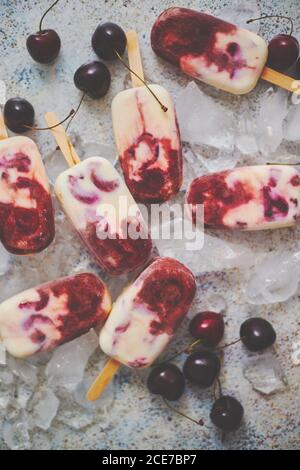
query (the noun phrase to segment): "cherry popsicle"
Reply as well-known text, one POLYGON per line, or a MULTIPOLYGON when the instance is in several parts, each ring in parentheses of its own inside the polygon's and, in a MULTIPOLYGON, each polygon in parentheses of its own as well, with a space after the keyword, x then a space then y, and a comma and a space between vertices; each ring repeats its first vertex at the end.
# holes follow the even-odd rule
POLYGON ((111 357, 88 391, 87 399, 91 401, 96 400, 101 394, 122 363, 130 368, 142 368, 150 366, 171 340, 190 307, 195 295, 196 285, 194 277, 187 267, 174 259, 168 258, 156 258, 140 275, 135 282, 125 289, 115 302, 110 315, 100 333, 100 345, 104 352, 111 357))
POLYGON ((259 78, 293 92, 300 94, 300 82, 277 71, 265 66, 268 54, 268 48, 266 42, 253 32, 238 27, 221 19, 205 13, 185 8, 171 7, 161 13, 154 23, 151 33, 151 44, 154 51, 160 57, 177 66, 185 73, 197 79, 215 87, 237 95, 248 93, 255 87, 259 78))
POLYGON ((179 130, 176 117, 175 108, 171 97, 166 89, 158 85, 150 84, 148 89, 143 82, 144 77, 137 33, 131 30, 126 33, 129 65, 136 75, 131 72, 132 88, 122 91, 116 95, 112 102, 112 116, 115 139, 118 150, 121 165, 126 183, 134 198, 141 202, 162 202, 168 200, 178 192, 182 183, 182 154, 179 130))
POLYGON ((24 358, 39 352, 50 350, 83 334, 92 328, 103 325, 111 309, 111 298, 106 286, 101 279, 91 273, 82 273, 58 279, 29 289, 14 296, 0 304, 0 331, 1 337, 8 352, 15 357, 24 358))
MULTIPOLYGON (((150 258, 152 251, 152 242, 148 234, 146 226, 141 213, 138 207, 118 173, 110 162, 100 157, 91 157, 81 163, 62 126, 58 126, 51 129, 54 137, 71 168, 60 174, 55 183, 55 192, 65 212, 85 244, 99 265, 107 272, 112 275, 120 275, 132 271, 144 265, 150 258), (130 234, 132 228, 142 236, 134 237, 130 234)), ((54 126, 59 121, 53 113, 46 113, 46 120, 49 127, 54 126)))
POLYGON ((198 218, 207 228, 216 229, 253 230, 273 229, 292 226, 296 224, 300 217, 300 174, 294 167, 285 165, 256 165, 258 166, 239 167, 219 173, 214 173, 196 178, 191 183, 186 194, 186 201, 188 205, 188 212, 195 223, 198 218), (197 205, 204 205, 204 212, 197 212, 197 205))
POLYGON ((37 253, 47 248, 53 240, 55 232, 54 213, 48 181, 42 159, 36 144, 30 139, 24 136, 8 137, 3 117, 0 112, 0 232, 0 239, 7 251, 17 255, 27 255, 37 253))

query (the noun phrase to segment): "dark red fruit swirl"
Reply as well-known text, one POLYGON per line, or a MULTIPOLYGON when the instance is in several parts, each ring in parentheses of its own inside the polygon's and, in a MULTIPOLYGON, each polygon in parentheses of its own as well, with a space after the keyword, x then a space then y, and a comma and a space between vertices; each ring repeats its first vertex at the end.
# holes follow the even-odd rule
MULTIPOLYGON (((193 219, 195 223, 195 217, 196 205, 204 204, 204 222, 207 227, 226 228, 223 223, 223 219, 228 211, 247 203, 253 199, 253 195, 250 189, 238 181, 233 187, 228 188, 226 181, 229 171, 224 172, 197 178, 192 183, 188 192, 187 198, 187 202, 190 206, 193 212, 193 219)), ((241 224, 241 228, 245 228, 241 224)))
POLYGON ((35 302, 30 301, 19 304, 19 308, 24 311, 29 310, 36 312, 31 314, 24 322, 23 326, 26 331, 30 332, 30 336, 32 341, 40 344, 39 352, 69 341, 88 331, 89 329, 103 324, 106 318, 107 313, 102 310, 102 303, 105 287, 101 280, 94 275, 89 273, 84 273, 68 278, 63 278, 53 283, 46 284, 37 290, 41 298, 35 302), (42 310, 47 307, 50 296, 50 292, 57 298, 63 295, 67 295, 66 307, 69 313, 59 315, 55 318, 43 315, 42 310), (60 334, 60 338, 53 343, 51 338, 47 338, 43 330, 44 325, 52 325, 60 334))
POLYGON ((97 223, 90 223, 82 234, 81 236, 87 244, 91 251, 104 269, 111 274, 118 275, 131 271, 145 264, 151 255, 152 249, 152 242, 149 236, 144 239, 141 237, 134 239, 129 237, 125 238, 118 234, 114 234, 110 233, 108 223, 106 227, 107 235, 105 239, 100 239, 97 234, 97 223))
POLYGON ((227 71, 231 79, 236 71, 247 66, 240 54, 240 46, 236 43, 229 43, 226 50, 219 49, 216 42, 216 34, 231 35, 236 32, 236 26, 209 15, 188 9, 182 8, 170 8, 162 13, 156 21, 152 29, 151 36, 151 41, 152 47, 155 53, 169 62, 180 67, 182 59, 186 57, 190 59, 201 56, 209 68, 213 63, 217 68, 219 72, 227 71))
MULTIPOLYGON (((35 208, 29 208, 19 207, 12 203, 4 203, 0 202, 0 238, 5 247, 11 252, 17 254, 27 254, 42 251, 50 244, 54 237, 54 217, 51 197, 47 190, 35 179, 31 179, 25 176, 19 176, 16 182, 12 183, 9 182, 9 173, 4 170, 2 174, 2 179, 6 181, 15 192, 25 188, 29 189, 29 196, 36 206, 35 208)), ((2 158, 0 164, 8 169, 14 167, 20 172, 25 174, 29 172, 30 162, 29 157, 19 152, 11 159, 2 158)))
POLYGON ((151 334, 156 335, 166 333, 172 336, 179 325, 190 307, 192 301, 194 297, 196 288, 195 280, 191 272, 182 264, 172 259, 166 258, 156 260, 142 275, 143 282, 143 286, 135 299, 135 304, 146 304, 148 308, 157 314, 158 320, 151 323, 151 334))

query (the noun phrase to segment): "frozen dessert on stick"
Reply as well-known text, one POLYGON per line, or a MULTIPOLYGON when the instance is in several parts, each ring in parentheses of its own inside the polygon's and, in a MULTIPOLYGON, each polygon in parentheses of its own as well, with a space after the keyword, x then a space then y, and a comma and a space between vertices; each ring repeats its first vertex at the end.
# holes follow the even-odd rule
MULTIPOLYGON (((126 183, 134 198, 142 202, 160 202, 168 200, 178 192, 182 183, 182 158, 180 137, 174 105, 171 97, 167 90, 159 85, 148 85, 154 96, 140 79, 133 72, 131 75, 133 88, 122 91, 115 96, 112 103, 112 115, 115 138, 121 165, 126 183), (159 99, 160 103, 155 98, 159 99)), ((143 70, 136 31, 128 31, 127 38, 128 55, 130 68, 140 77, 144 79, 143 70)))
POLYGON ((104 283, 92 273, 83 273, 58 279, 27 290, 14 296, 0 304, 0 335, 8 352, 15 357, 24 358, 38 352, 50 350, 83 334, 91 328, 103 325, 111 308, 111 302, 110 295, 104 283))
POLYGON ((186 201, 188 203, 189 211, 194 221, 204 222, 205 227, 217 229, 259 230, 280 228, 294 225, 300 217, 300 175, 294 167, 282 165, 263 165, 257 166, 242 167, 218 173, 211 174, 194 179, 187 190, 186 201), (204 205, 204 212, 197 209, 204 205))
POLYGON ((34 254, 43 250, 52 242, 55 233, 54 216, 50 191, 47 177, 40 153, 35 143, 27 137, 19 136, 8 138, 7 133, 2 115, 0 115, 0 239, 6 249, 13 254, 22 255, 34 254))
POLYGON ((100 345, 104 352, 112 358, 108 363, 89 391, 87 396, 90 401, 97 398, 117 369, 120 363, 132 368, 142 368, 150 366, 161 353, 173 337, 180 324, 190 307, 194 297, 196 288, 194 276, 189 269, 175 259, 167 258, 157 258, 140 275, 133 284, 126 288, 113 305, 112 311, 100 333, 100 345))
MULTIPOLYGON (((71 167, 59 175, 55 184, 55 192, 65 212, 85 244, 99 265, 108 273, 114 275, 120 275, 136 269, 143 266, 149 260, 152 250, 152 242, 148 234, 147 228, 139 209, 123 181, 111 163, 102 157, 92 157, 80 162, 79 158, 69 141, 63 128, 59 126, 52 129, 53 134, 71 167)), ((53 122, 59 122, 52 113, 47 113, 46 118, 49 127, 53 126, 53 122)))
POLYGON ((171 7, 161 13, 154 23, 151 33, 151 44, 154 51, 160 57, 177 66, 185 73, 208 84, 231 93, 239 95, 250 92, 256 85, 260 78, 293 92, 300 92, 300 88, 295 80, 265 66, 268 55, 268 47, 264 39, 252 32, 238 27, 221 19, 205 13, 185 8, 171 7))

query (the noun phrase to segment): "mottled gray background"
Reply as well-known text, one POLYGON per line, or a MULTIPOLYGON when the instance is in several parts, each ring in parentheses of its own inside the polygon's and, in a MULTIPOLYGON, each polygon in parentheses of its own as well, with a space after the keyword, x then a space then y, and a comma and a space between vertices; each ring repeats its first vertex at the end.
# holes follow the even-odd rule
MULTIPOLYGON (((230 435, 222 442, 219 433, 208 420, 213 398, 212 390, 202 391, 192 386, 176 405, 185 412, 204 421, 204 427, 198 427, 169 411, 158 397, 149 395, 144 384, 146 373, 139 373, 123 368, 115 379, 113 390, 115 400, 109 406, 109 415, 105 421, 95 413, 95 418, 77 430, 56 418, 48 432, 33 431, 33 448, 48 447, 55 449, 211 449, 295 449, 299 448, 300 412, 299 407, 300 391, 299 386, 300 370, 291 363, 292 341, 299 338, 299 295, 295 295, 286 302, 259 306, 247 304, 244 293, 245 277, 238 269, 198 276, 198 298, 195 310, 206 307, 212 295, 217 293, 227 302, 225 342, 236 338, 242 321, 250 315, 260 315, 271 320, 278 333, 278 340, 272 354, 279 359, 288 379, 289 386, 267 398, 254 391, 242 373, 243 365, 249 354, 239 345, 226 350, 221 377, 223 389, 241 400, 245 409, 244 423, 240 430, 230 435), (44 437, 43 444, 39 444, 38 435, 44 437)), ((159 0, 148 1, 130 0, 124 1, 62 0, 45 21, 45 27, 54 27, 62 39, 62 52, 54 65, 44 66, 34 63, 28 55, 25 45, 27 35, 37 30, 40 17, 51 1, 0 0, 0 78, 6 82, 9 98, 17 95, 29 99, 35 107, 37 124, 42 125, 45 111, 55 110, 62 118, 78 103, 81 94, 73 85, 73 72, 84 62, 95 59, 90 43, 92 33, 99 22, 112 21, 121 25, 124 29, 135 28, 139 34, 146 77, 151 81, 162 84, 176 96, 190 80, 172 67, 156 58, 150 47, 149 35, 151 26, 157 16, 163 9, 174 5, 173 1, 159 0)), ((0 279, 1 300, 24 288, 60 275, 73 272, 80 263, 87 263, 84 251, 59 213, 57 240, 52 249, 46 253, 22 262, 13 260, 8 273, 0 279)), ((122 65, 117 62, 109 64, 113 83, 105 98, 98 101, 86 99, 72 126, 71 136, 81 157, 91 156, 98 153, 112 158, 114 153, 110 105, 114 95, 130 84, 129 77, 122 65)), ((269 252, 285 249, 292 252, 299 249, 299 228, 257 234, 233 235, 231 239, 244 240, 255 250, 269 252)), ((258 1, 262 12, 289 15, 295 19, 296 32, 300 32, 300 19, 299 0, 258 1)), ((38 143, 50 175, 60 156, 55 153, 55 145, 50 133, 34 133, 34 138, 38 143)), ((223 0, 210 1, 182 0, 177 5, 213 12, 230 3, 223 0)), ((212 96, 218 96, 227 107, 239 107, 240 99, 201 85, 201 89, 212 96)), ((186 320, 181 331, 171 348, 171 353, 189 342, 186 320)), ((267 38, 281 31, 280 22, 265 22, 260 31, 267 38)), ((96 352, 87 374, 96 375, 100 353, 96 352)), ((62 408, 73 399, 58 392, 62 408)), ((77 416, 85 412, 76 406, 70 412, 77 416)), ((260 84, 252 96, 266 89, 266 85, 260 84)), ((295 145, 294 153, 299 156, 299 147, 295 145)), ((44 380, 41 368, 39 384, 44 380)), ((0 440, 0 448, 6 448, 5 443, 0 440)), ((249 156, 246 163, 252 163, 249 156)))

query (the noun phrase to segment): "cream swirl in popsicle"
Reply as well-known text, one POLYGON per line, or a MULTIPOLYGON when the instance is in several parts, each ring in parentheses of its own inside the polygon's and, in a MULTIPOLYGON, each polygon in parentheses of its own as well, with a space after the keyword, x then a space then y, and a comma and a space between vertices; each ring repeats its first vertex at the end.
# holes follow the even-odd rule
POLYGON ((169 199, 180 190, 182 182, 182 159, 180 137, 173 101, 167 90, 158 85, 148 85, 154 93, 168 109, 165 113, 145 86, 128 89, 117 94, 112 103, 112 117, 116 143, 122 168, 127 186, 136 200, 144 202, 161 202, 169 199))
POLYGON ((104 352, 118 361, 130 367, 137 368, 147 367, 153 362, 171 340, 184 317, 188 311, 194 298, 196 286, 193 274, 182 264, 175 259, 167 258, 158 258, 137 278, 135 282, 122 293, 114 304, 111 313, 100 334, 100 345, 104 352))
POLYGON ((92 328, 103 324, 111 308, 111 302, 110 295, 104 283, 92 273, 83 273, 63 278, 29 289, 3 302, 0 306, 0 335, 9 353, 16 357, 26 357, 38 352, 50 350, 61 344, 71 340, 92 328))
POLYGON ((0 142, 0 239, 7 250, 15 254, 29 254, 39 252, 46 248, 53 241, 55 231, 53 210, 48 181, 40 154, 36 145, 30 138, 20 136, 6 139, 0 142))
POLYGON ((300 217, 300 175, 294 167, 281 165, 262 165, 237 168, 222 172, 200 177, 193 180, 187 192, 186 199, 195 222, 197 215, 197 205, 204 205, 204 223, 207 228, 250 230, 272 229, 294 225, 300 217))
POLYGON ((153 25, 151 33, 151 44, 155 53, 169 62, 177 66, 185 73, 217 88, 236 94, 244 94, 250 92, 255 86, 260 77, 266 62, 268 54, 267 44, 262 38, 250 31, 238 27, 219 18, 200 12, 185 8, 172 7, 162 12, 153 25))
POLYGON ((82 239, 101 267, 111 274, 119 275, 133 270, 145 264, 149 258, 152 250, 152 243, 147 231, 142 215, 139 209, 127 188, 112 164, 103 158, 97 157, 92 157, 63 172, 57 179, 55 185, 55 191, 66 213, 82 239))

